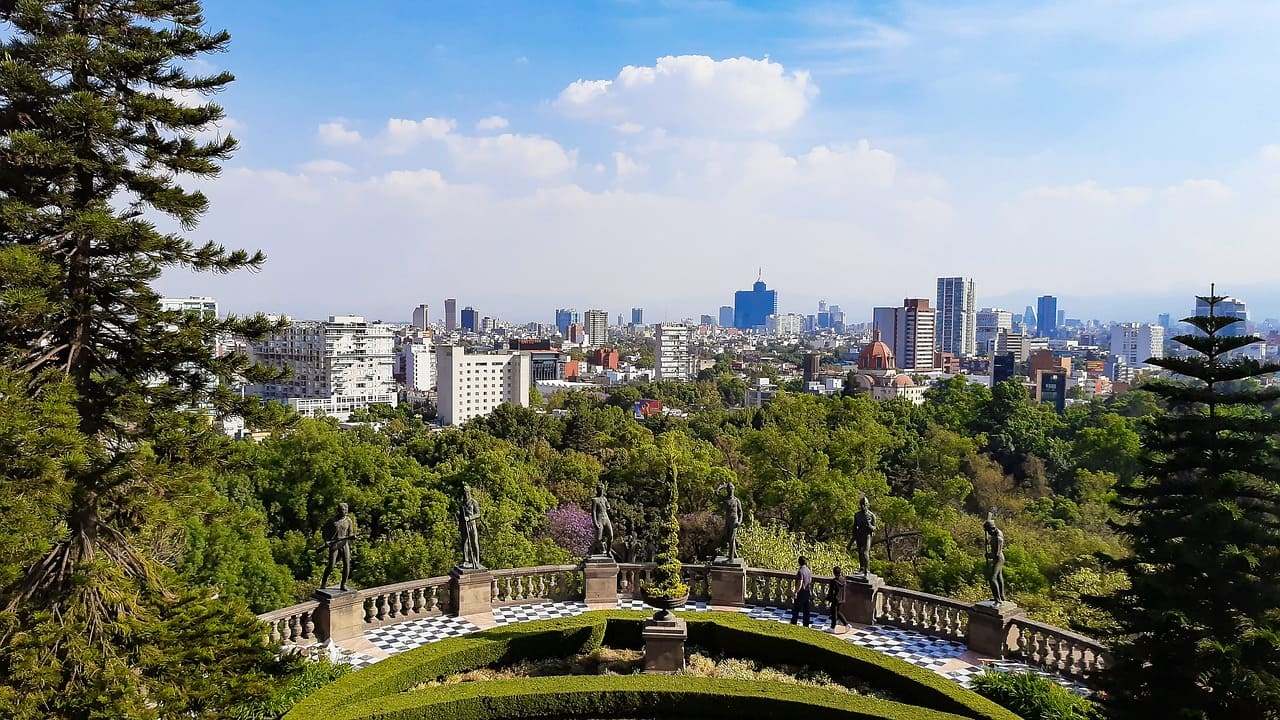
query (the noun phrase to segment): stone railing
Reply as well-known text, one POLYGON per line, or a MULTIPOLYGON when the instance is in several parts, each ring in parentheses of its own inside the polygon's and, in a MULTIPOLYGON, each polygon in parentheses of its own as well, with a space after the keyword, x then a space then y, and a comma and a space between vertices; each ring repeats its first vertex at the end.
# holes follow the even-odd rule
POLYGON ((962 601, 912 590, 886 586, 877 593, 876 610, 876 621, 882 624, 914 630, 931 636, 964 642, 967 638, 970 604, 962 601))
POLYGON ((681 578, 689 588, 689 601, 711 601, 710 567, 704 565, 694 565, 682 564, 681 571, 681 578))
POLYGON ((1107 669, 1111 659, 1104 646, 1092 639, 1072 632, 1023 617, 1011 622, 1009 645, 1009 655, 1022 661, 1057 673, 1075 678, 1087 678, 1107 669))
POLYGON ((582 567, 577 565, 558 565, 527 568, 495 570, 490 573, 492 577, 490 600, 492 606, 497 606, 552 601, 563 601, 582 598, 584 590, 582 567))
POLYGON ((274 644, 278 643, 285 646, 307 645, 316 642, 315 613, 320 604, 317 600, 310 600, 299 604, 260 615, 259 619, 268 624, 268 641, 274 644))
POLYGON ((405 620, 443 615, 452 610, 449 575, 393 584, 359 591, 364 629, 401 622, 405 620))
POLYGON ((657 563, 648 562, 644 563, 618 563, 617 591, 619 598, 636 599, 641 598, 640 585, 653 580, 653 573, 657 563))
MULTIPOLYGON (((796 573, 752 568, 746 570, 745 600, 747 604, 772 607, 792 608, 796 594, 796 573)), ((814 575, 813 579, 811 601, 811 610, 817 613, 827 613, 831 606, 827 600, 828 588, 831 578, 814 575)))

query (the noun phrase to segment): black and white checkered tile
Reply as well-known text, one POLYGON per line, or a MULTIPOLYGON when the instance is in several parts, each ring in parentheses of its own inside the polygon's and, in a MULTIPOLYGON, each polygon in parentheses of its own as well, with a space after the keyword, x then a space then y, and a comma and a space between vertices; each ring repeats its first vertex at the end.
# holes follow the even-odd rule
POLYGON ((573 616, 586 612, 589 608, 585 603, 576 601, 570 602, 552 602, 516 605, 492 608, 492 614, 498 625, 502 625, 573 616))
POLYGON ((449 616, 437 616, 435 617, 415 619, 366 631, 364 637, 381 649, 392 655, 443 639, 462 636, 481 629, 467 620, 449 616))

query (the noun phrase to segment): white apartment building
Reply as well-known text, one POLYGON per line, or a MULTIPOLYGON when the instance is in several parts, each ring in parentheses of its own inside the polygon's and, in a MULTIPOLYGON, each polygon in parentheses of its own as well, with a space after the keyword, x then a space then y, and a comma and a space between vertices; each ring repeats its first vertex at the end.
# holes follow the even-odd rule
POLYGON ((1001 332, 1012 333, 1012 312, 997 308, 983 308, 976 313, 975 345, 978 354, 991 354, 994 350, 994 344, 1001 332))
POLYGON ((531 383, 531 354, 527 352, 466 353, 464 346, 441 345, 436 348, 436 381, 438 401, 438 418, 443 425, 463 424, 473 418, 486 415, 502 404, 508 404, 528 407, 531 383))
POLYGON ((655 334, 655 379, 676 380, 689 380, 692 376, 690 365, 690 353, 689 349, 690 327, 684 324, 668 323, 659 323, 654 326, 655 334))
POLYGON ((909 298, 904 300, 902 307, 877 307, 873 309, 873 329, 880 331, 882 341, 888 345, 897 361, 898 368, 907 371, 925 372, 933 370, 936 332, 936 308, 930 308, 927 299, 909 298))
POLYGON ((597 309, 591 309, 584 312, 584 322, 587 339, 585 345, 593 347, 600 347, 606 344, 608 339, 608 315, 606 311, 597 309))
POLYGON ((798 314, 789 313, 787 314, 771 314, 766 317, 766 323, 765 328, 768 333, 780 336, 786 336, 799 335, 803 328, 804 317, 798 314))
POLYGON ((1002 330, 997 337, 995 343, 995 354, 1002 355, 1013 352, 1016 362, 1024 362, 1028 359, 1031 349, 1031 338, 1024 334, 1011 332, 1002 330))
POLYGON ((972 357, 977 353, 976 330, 976 291, 973 279, 960 277, 944 277, 937 279, 936 310, 936 335, 937 349, 942 352, 948 352, 960 357, 972 357))
POLYGON ((1145 363, 1149 358, 1163 358, 1164 328, 1158 325, 1142 323, 1123 323, 1114 325, 1111 330, 1111 354, 1123 358, 1130 367, 1145 363))
POLYGON ((412 389, 423 392, 429 391, 435 384, 437 358, 429 340, 425 338, 406 338, 400 347, 400 354, 404 369, 404 382, 406 386, 412 389))
POLYGON ((394 345, 392 327, 381 323, 368 323, 362 316, 339 315, 322 322, 298 322, 250 346, 256 362, 275 367, 286 367, 292 371, 292 378, 274 383, 247 388, 248 393, 264 399, 288 403, 304 414, 322 413, 345 421, 354 410, 374 404, 397 405, 397 387, 393 377, 394 345))

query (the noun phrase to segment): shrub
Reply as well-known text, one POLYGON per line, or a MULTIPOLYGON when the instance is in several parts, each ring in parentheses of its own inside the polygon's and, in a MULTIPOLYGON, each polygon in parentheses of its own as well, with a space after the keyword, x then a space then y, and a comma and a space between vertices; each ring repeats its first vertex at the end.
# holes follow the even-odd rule
POLYGON ((574 557, 583 557, 590 551, 595 539, 595 531, 590 514, 579 506, 566 504, 550 510, 546 514, 549 535, 558 545, 566 550, 574 557))
POLYGON ((1028 720, 1102 720, 1103 716, 1096 704, 1075 694, 1049 679, 1030 672, 1013 673, 989 670, 973 680, 973 691, 996 702, 1028 720))
POLYGON ((305 662, 300 672, 294 676, 289 682, 261 701, 243 705, 233 709, 230 717, 234 720, 275 720, 312 693, 352 671, 350 665, 323 661, 305 662))

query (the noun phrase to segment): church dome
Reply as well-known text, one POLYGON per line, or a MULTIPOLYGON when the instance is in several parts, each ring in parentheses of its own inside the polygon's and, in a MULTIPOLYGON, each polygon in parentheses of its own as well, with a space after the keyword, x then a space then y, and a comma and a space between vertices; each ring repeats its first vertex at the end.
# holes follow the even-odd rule
POLYGON ((896 388, 908 388, 915 387, 915 383, 907 374, 899 374, 892 379, 892 386, 896 388))
POLYGON ((895 357, 887 344, 881 341, 878 329, 874 336, 873 342, 864 347, 859 356, 858 364, 859 370, 881 371, 896 369, 895 357))

